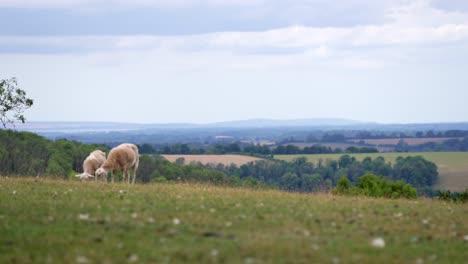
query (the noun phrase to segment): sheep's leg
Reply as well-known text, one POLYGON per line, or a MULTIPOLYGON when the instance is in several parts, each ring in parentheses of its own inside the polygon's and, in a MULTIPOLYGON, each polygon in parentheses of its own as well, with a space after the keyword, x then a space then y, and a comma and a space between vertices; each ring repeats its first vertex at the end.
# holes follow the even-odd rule
POLYGON ((136 172, 139 165, 139 159, 137 159, 137 161, 133 167, 133 177, 132 184, 135 184, 136 172))
POLYGON ((130 183, 129 170, 127 167, 125 170, 126 183, 129 184, 130 183))
POLYGON ((132 184, 135 184, 136 173, 137 169, 137 165, 136 164, 133 168, 133 177, 132 184))
POLYGON ((115 171, 111 170, 111 182, 114 183, 114 172, 115 171))

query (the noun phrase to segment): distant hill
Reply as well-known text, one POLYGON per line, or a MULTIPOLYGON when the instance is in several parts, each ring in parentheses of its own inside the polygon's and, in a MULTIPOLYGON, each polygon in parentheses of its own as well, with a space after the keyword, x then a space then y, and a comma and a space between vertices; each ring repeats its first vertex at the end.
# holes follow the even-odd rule
POLYGON ((267 119, 255 119, 214 123, 210 124, 215 127, 247 128, 254 128, 277 127, 309 127, 332 126, 346 126, 353 125, 366 124, 363 122, 345 119, 331 118, 314 118, 310 119, 287 119, 283 120, 267 119))
POLYGON ((384 124, 333 118, 316 118, 314 119, 293 119, 289 120, 257 119, 200 124, 180 123, 158 124, 149 124, 106 122, 28 122, 24 124, 16 124, 16 130, 33 132, 53 140, 63 138, 88 143, 105 143, 111 145, 123 142, 145 143, 156 144, 195 143, 203 144, 221 141, 249 141, 267 140, 275 142, 293 139, 305 141, 309 136, 318 137, 329 131, 351 135, 355 131, 384 131, 397 133, 404 132, 427 131, 468 130, 468 123, 439 123, 417 124, 384 124))
POLYGON ((28 122, 24 124, 16 124, 16 130, 36 132, 55 132, 70 133, 93 132, 127 131, 169 129, 189 129, 212 128, 257 128, 280 127, 325 127, 360 125, 369 124, 373 125, 377 123, 366 123, 347 119, 329 118, 316 118, 312 119, 296 119, 286 120, 264 119, 256 119, 232 121, 210 123, 202 124, 180 123, 156 124, 123 123, 113 122, 28 122))

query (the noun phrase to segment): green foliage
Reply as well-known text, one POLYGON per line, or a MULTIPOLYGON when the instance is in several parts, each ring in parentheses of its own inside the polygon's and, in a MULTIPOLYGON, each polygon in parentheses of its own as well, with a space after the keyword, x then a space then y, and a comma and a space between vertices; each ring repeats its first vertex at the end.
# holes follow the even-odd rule
POLYGON ((402 180, 406 182, 411 184, 416 187, 432 186, 436 182, 438 175, 437 166, 433 162, 426 160, 421 156, 410 156, 406 157, 399 157, 396 159, 396 163, 394 167, 393 180, 402 180))
POLYGON ((373 197, 400 198, 416 198, 417 194, 416 189, 409 184, 405 184, 401 181, 397 181, 395 182, 383 179, 383 177, 368 173, 360 178, 355 186, 351 186, 350 181, 346 177, 342 177, 338 183, 337 187, 333 191, 333 193, 340 194, 362 195, 367 196, 373 197))
POLYGON ((63 140, 51 141, 32 133, 26 132, 18 132, 10 130, 0 130, 0 175, 28 176, 39 176, 43 175, 67 178, 74 172, 83 171, 82 164, 84 160, 93 150, 98 149, 106 150, 106 147, 95 145, 89 145, 67 140, 63 140))
POLYGON ((352 186, 351 183, 346 176, 342 176, 344 177, 341 177, 335 189, 336 192, 339 193, 346 193, 350 190, 352 186))
POLYGON ((450 192, 449 190, 443 191, 438 191, 436 198, 440 200, 442 200, 450 202, 457 202, 464 203, 468 202, 468 189, 467 189, 463 192, 450 192))
POLYGON ((33 100, 26 97, 26 92, 23 90, 18 88, 16 78, 9 79, 0 80, 0 121, 5 129, 8 123, 13 125, 15 121, 20 121, 24 123, 26 119, 23 113, 26 109, 30 108, 33 104, 33 100))

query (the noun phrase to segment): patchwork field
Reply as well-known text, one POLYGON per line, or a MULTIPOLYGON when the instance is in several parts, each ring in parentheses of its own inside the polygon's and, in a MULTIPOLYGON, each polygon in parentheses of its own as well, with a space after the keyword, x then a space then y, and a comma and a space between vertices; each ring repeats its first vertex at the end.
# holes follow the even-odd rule
POLYGON ((180 158, 184 158, 185 164, 189 164, 193 162, 200 162, 203 164, 223 164, 227 166, 233 164, 240 166, 248 163, 254 161, 261 160, 263 159, 255 157, 240 155, 161 155, 166 159, 173 162, 180 158))
POLYGON ((97 184, 93 182, 59 181, 36 179, 0 179, 0 263, 312 263, 465 263, 468 258, 467 244, 468 236, 467 207, 463 204, 454 204, 425 199, 411 200, 396 200, 344 197, 321 194, 303 194, 266 190, 256 190, 225 188, 202 185, 170 184, 145 185, 97 184))
POLYGON ((400 140, 402 140, 406 143, 411 146, 419 145, 431 142, 437 143, 444 142, 450 140, 456 139, 460 139, 462 138, 450 137, 435 137, 433 138, 399 138, 377 139, 362 139, 350 140, 353 142, 358 143, 362 141, 366 144, 375 145, 375 146, 388 145, 396 145, 398 144, 400 140))
MULTIPOLYGON (((421 156, 433 162, 438 166, 439 173, 440 175, 439 180, 434 189, 439 189, 455 191, 463 191, 468 188, 468 152, 419 152, 417 153, 383 153, 361 154, 348 154, 359 160, 369 157, 375 158, 381 156, 385 158, 385 160, 394 163, 398 156, 421 156)), ((338 158, 344 154, 319 154, 315 155, 276 155, 275 158, 290 161, 300 156, 306 157, 316 165, 321 158, 324 161, 328 159, 335 160, 340 159, 338 158)))

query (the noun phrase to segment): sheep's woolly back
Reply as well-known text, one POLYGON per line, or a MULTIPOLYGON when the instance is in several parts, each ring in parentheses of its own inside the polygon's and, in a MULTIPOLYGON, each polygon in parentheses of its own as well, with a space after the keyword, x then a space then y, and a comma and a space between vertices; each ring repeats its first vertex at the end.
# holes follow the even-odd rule
POLYGON ((124 143, 114 148, 110 151, 107 159, 101 167, 107 171, 112 170, 118 170, 122 171, 126 168, 131 168, 138 164, 139 158, 138 148, 133 144, 128 143, 124 143))
POLYGON ((92 152, 91 152, 89 156, 87 157, 83 163, 83 168, 84 172, 93 175, 96 170, 106 161, 105 152, 104 152, 100 150, 96 150, 92 152))

